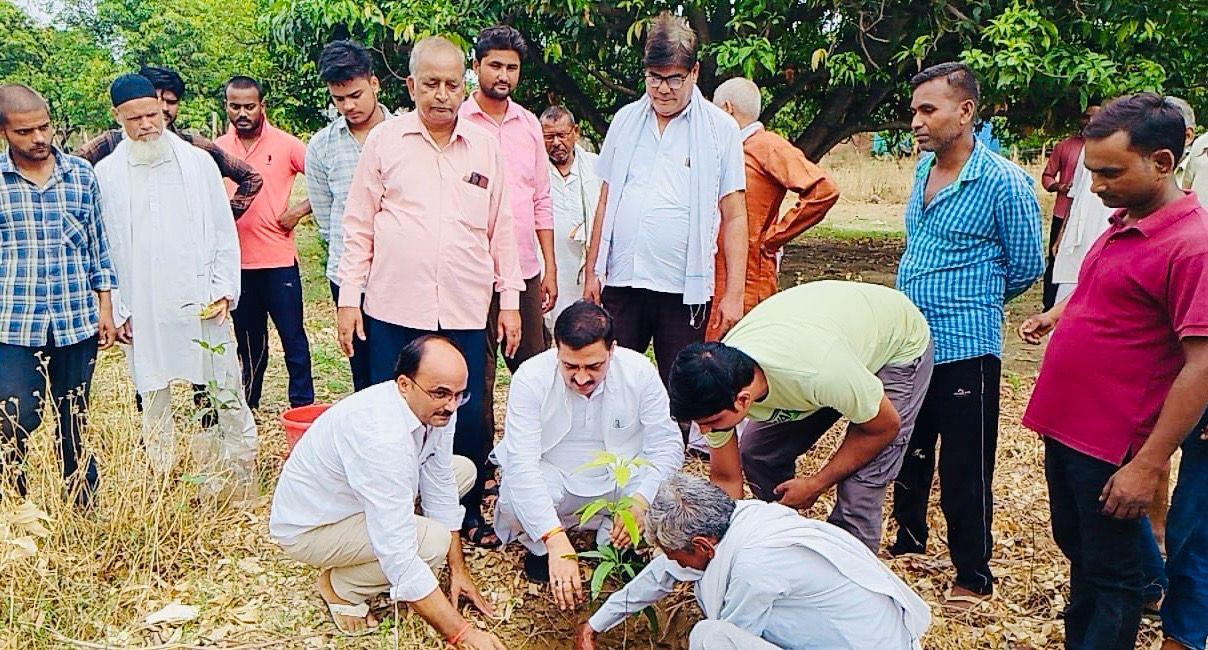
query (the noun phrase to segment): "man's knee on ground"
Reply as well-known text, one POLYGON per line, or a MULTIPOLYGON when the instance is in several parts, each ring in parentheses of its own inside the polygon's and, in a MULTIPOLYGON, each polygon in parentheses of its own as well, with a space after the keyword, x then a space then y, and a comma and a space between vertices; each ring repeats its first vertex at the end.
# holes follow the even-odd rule
POLYGON ((455 454, 452 458, 452 467, 459 497, 463 497, 470 491, 474 484, 477 477, 477 470, 473 462, 469 458, 455 454))

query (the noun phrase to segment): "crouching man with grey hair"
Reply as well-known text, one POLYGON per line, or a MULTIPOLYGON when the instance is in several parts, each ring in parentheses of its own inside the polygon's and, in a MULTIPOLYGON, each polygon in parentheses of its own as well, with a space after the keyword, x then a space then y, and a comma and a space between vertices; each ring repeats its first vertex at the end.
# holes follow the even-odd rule
POLYGON ((749 500, 735 501, 715 485, 701 478, 678 474, 663 482, 645 517, 649 538, 663 551, 635 579, 615 594, 575 633, 577 650, 594 650, 597 635, 672 592, 676 581, 694 582, 694 592, 705 617, 690 633, 691 650, 842 648, 920 649, 922 636, 931 621, 928 607, 913 591, 882 564, 863 543, 837 526, 803 517, 783 505, 749 500))

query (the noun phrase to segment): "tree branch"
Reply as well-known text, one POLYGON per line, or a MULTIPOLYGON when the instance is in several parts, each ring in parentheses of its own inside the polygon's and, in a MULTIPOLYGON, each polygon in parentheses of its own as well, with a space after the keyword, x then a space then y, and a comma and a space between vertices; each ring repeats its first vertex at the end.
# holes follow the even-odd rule
POLYGON ((615 92, 631 97, 637 97, 641 94, 638 91, 621 85, 604 76, 605 75, 588 65, 583 65, 583 68, 603 85, 607 88, 615 92))
POLYGON ((550 81, 555 90, 561 94, 567 104, 571 106, 580 119, 586 120, 601 136, 607 133, 609 121, 587 93, 580 86, 573 77, 568 74, 563 66, 549 64, 541 55, 534 52, 529 58, 538 65, 550 81))

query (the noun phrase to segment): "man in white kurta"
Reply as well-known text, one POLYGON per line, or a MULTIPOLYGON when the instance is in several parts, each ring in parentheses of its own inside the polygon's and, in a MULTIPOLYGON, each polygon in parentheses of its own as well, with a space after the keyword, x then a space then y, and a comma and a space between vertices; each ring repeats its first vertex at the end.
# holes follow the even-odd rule
POLYGON ((1092 190, 1091 174, 1084 164, 1084 152, 1080 152, 1069 192, 1072 201, 1069 214, 1062 226, 1059 236, 1058 250, 1054 260, 1052 280, 1057 287, 1055 302, 1062 302, 1072 294, 1077 284, 1082 263, 1089 249, 1110 225, 1109 218, 1114 210, 1105 206, 1102 200, 1092 190))
MULTIPOLYGON (((500 495, 495 516, 495 528, 503 543, 518 539, 529 551, 524 564, 531 581, 550 581, 559 604, 574 605, 578 565, 565 531, 580 523, 575 511, 598 497, 634 497, 632 511, 638 523, 662 480, 677 471, 683 463, 683 441, 678 426, 671 420, 667 394, 653 365, 641 354, 615 345, 611 317, 599 306, 582 300, 566 308, 554 326, 555 347, 523 363, 511 381, 504 437, 493 453, 501 471, 500 495), (618 476, 606 466, 586 468, 603 451, 625 460, 644 459, 631 476, 618 476)), ((628 535, 612 521, 594 516, 584 527, 597 530, 597 541, 628 546, 628 535)))
POLYGON ((205 386, 212 418, 201 418, 206 435, 193 440, 191 445, 207 479, 202 489, 214 494, 226 487, 252 487, 257 443, 255 422, 243 399, 230 324, 226 318, 240 296, 239 251, 235 226, 221 176, 211 156, 164 129, 162 112, 149 81, 135 75, 124 75, 115 82, 115 113, 127 137, 96 169, 102 197, 102 211, 120 289, 113 294, 114 313, 136 390, 142 399, 144 439, 154 469, 168 473, 176 461, 176 430, 171 409, 171 384, 175 379, 205 386))
POLYGON ((583 296, 584 260, 593 217, 597 207, 600 190, 600 180, 595 171, 597 155, 587 151, 578 144, 580 134, 572 112, 560 106, 551 106, 543 112, 540 119, 549 165, 554 228, 555 254, 559 294, 554 308, 546 317, 551 328, 560 313, 583 296))
POLYGON ((677 581, 691 582, 705 619, 694 627, 688 640, 691 650, 836 649, 917 650, 931 617, 927 605, 859 540, 836 526, 803 517, 783 505, 758 501, 734 501, 719 488, 701 478, 678 474, 664 483, 649 510, 646 523, 652 540, 664 551, 620 591, 614 593, 576 633, 577 650, 594 650, 597 636, 672 592, 677 581))

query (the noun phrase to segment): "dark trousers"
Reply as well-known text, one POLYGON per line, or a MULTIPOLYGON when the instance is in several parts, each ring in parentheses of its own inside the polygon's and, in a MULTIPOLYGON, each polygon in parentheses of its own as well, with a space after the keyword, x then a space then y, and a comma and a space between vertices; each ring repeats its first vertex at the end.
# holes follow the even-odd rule
POLYGON ((371 341, 369 371, 371 384, 397 379, 394 373, 399 354, 404 346, 422 335, 437 333, 449 338, 460 348, 467 364, 470 399, 457 410, 454 438, 454 454, 464 456, 473 461, 477 470, 475 484, 461 500, 466 509, 465 520, 468 527, 478 524, 482 516, 481 505, 488 447, 485 439, 488 434, 484 428, 482 412, 484 401, 481 391, 475 388, 483 386, 486 341, 482 330, 451 330, 441 329, 435 332, 410 328, 381 321, 364 314, 364 322, 367 338, 371 341))
MULTIPOLYGON (((371 385, 369 368, 370 356, 368 345, 368 334, 365 341, 354 335, 352 340, 353 356, 348 358, 354 391, 359 391, 371 385)), ((338 304, 340 287, 333 282, 329 282, 333 302, 338 304)), ((362 313, 363 311, 363 297, 362 299, 362 313)))
POLYGON ((232 313, 246 399, 250 408, 259 408, 268 358, 268 320, 270 316, 280 338, 289 377, 288 397, 291 408, 314 403, 314 388, 309 347, 303 319, 302 285, 297 263, 290 267, 267 269, 244 269, 241 275, 241 293, 238 309, 232 313))
POLYGON ((613 317, 615 334, 619 345, 644 353, 653 341, 654 354, 659 373, 665 386, 668 381, 670 370, 679 351, 689 344, 703 341, 710 312, 710 304, 690 306, 683 304, 683 295, 626 287, 607 286, 602 291, 602 305, 613 317))
POLYGON ((1144 519, 1121 520, 1102 515, 1099 497, 1107 481, 1120 467, 1078 452, 1051 439, 1045 438, 1045 473, 1048 486, 1053 536, 1058 546, 1070 562, 1070 600, 1065 616, 1067 650, 1131 650, 1135 647, 1142 611, 1142 593, 1145 583, 1142 561, 1142 550, 1148 525, 1144 519))
POLYGON ((1051 252, 1053 244, 1056 240, 1065 218, 1054 215, 1051 222, 1048 243, 1046 250, 1046 265, 1042 282, 1042 304, 1045 311, 1049 310, 1055 303, 1057 291, 1057 286, 1053 281, 1053 276, 1055 257, 1051 252))
POLYGON ((1207 415, 1182 445, 1182 457, 1168 517, 1166 542, 1167 556, 1166 570, 1169 578, 1169 589, 1161 611, 1163 630, 1166 636, 1189 648, 1204 648, 1208 640, 1208 514, 1208 445, 1208 441, 1200 439, 1200 433, 1208 424, 1207 415))
MULTIPOLYGON (((80 342, 65 346, 56 346, 51 339, 43 346, 34 347, 0 344, 0 442, 5 450, 0 455, 0 463, 5 467, 23 464, 28 436, 41 425, 47 385, 56 411, 61 467, 69 494, 75 491, 76 503, 87 504, 98 483, 98 469, 95 460, 83 451, 80 434, 86 423, 89 391, 94 369, 98 343, 95 335, 80 342)), ((15 477, 15 489, 22 498, 27 492, 27 481, 23 470, 19 469, 15 477)))
POLYGON ((940 505, 948 526, 948 544, 951 558, 956 570, 956 584, 979 594, 991 594, 993 579, 989 566, 992 547, 991 527, 993 506, 992 487, 998 431, 1001 361, 992 354, 979 357, 936 365, 900 471, 894 485, 893 517, 899 526, 893 553, 924 552, 928 538, 927 509, 936 462, 936 440, 942 440, 939 456, 940 505))
MULTIPOLYGON (((548 349, 552 344, 552 337, 545 325, 544 314, 541 309, 540 284, 541 275, 525 280, 525 289, 520 295, 521 341, 514 357, 503 357, 506 366, 513 374, 522 363, 548 349)), ((482 391, 484 402, 483 407, 486 450, 488 454, 493 446, 495 427, 494 404, 494 392, 499 352, 505 344, 498 341, 499 293, 493 295, 487 318, 485 356, 485 383, 482 391)))

